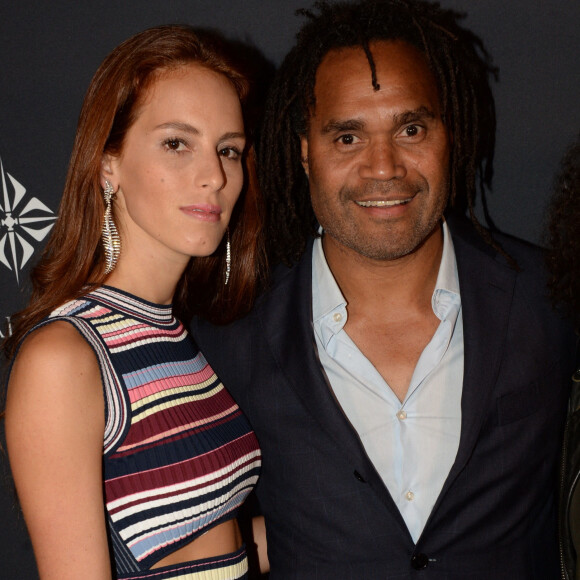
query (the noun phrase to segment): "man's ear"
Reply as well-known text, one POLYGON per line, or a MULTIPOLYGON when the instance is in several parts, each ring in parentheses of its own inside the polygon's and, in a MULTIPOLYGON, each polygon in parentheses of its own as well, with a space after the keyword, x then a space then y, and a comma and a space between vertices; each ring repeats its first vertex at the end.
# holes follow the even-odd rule
POLYGON ((115 173, 114 169, 115 165, 115 157, 108 153, 103 153, 101 161, 100 183, 103 190, 106 186, 106 180, 110 183, 115 191, 118 189, 118 185, 115 181, 115 173))
POLYGON ((306 135, 300 135, 301 155, 301 163, 305 172, 308 178, 309 174, 308 153, 308 140, 306 135))

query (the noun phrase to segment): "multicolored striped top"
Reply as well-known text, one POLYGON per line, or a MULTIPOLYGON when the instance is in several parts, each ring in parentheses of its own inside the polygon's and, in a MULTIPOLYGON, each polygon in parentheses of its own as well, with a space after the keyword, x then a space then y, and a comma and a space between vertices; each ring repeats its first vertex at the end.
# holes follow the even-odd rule
POLYGON ((118 577, 149 569, 156 562, 189 542, 212 526, 235 517, 237 510, 257 482, 261 461, 258 442, 246 419, 181 324, 172 314, 171 306, 157 305, 110 287, 100 287, 81 298, 70 302, 56 310, 42 324, 63 319, 73 324, 94 349, 100 365, 103 382, 106 413, 103 463, 105 500, 111 544, 113 546, 118 577))

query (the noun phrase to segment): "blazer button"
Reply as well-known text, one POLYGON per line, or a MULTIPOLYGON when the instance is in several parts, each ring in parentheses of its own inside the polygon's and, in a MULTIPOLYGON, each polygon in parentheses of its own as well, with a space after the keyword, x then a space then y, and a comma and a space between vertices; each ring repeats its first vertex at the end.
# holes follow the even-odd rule
POLYGON ((366 481, 362 475, 356 470, 354 472, 355 479, 356 478, 359 482, 366 483, 366 481))
POLYGON ((428 566, 428 558, 424 553, 420 553, 412 556, 411 561, 411 566, 416 570, 422 570, 428 566))

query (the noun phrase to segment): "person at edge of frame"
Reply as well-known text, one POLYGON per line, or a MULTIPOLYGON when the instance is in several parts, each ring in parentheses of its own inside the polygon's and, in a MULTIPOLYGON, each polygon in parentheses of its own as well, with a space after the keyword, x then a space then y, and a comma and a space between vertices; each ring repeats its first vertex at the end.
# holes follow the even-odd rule
POLYGON ((483 227, 473 214, 476 198, 490 182, 496 117, 490 83, 496 71, 481 41, 460 23, 460 14, 420 0, 361 0, 354 2, 319 2, 301 13, 307 18, 270 89, 258 150, 259 176, 268 211, 267 241, 272 264, 278 262, 269 287, 246 318, 220 329, 197 317, 192 329, 210 362, 222 376, 257 433, 263 452, 263 472, 255 493, 266 522, 271 579, 549 580, 559 576, 556 518, 557 466, 574 355, 574 331, 550 309, 540 249, 483 227))
MULTIPOLYGON (((549 286, 556 308, 572 318, 578 338, 580 343, 580 141, 580 133, 562 158, 559 174, 556 177, 549 207, 545 240, 548 247, 547 262, 549 273, 549 286)), ((579 563, 580 549, 580 366, 572 375, 572 388, 569 405, 563 445, 559 519, 559 531, 562 560, 562 580, 580 580, 580 567, 579 563)))

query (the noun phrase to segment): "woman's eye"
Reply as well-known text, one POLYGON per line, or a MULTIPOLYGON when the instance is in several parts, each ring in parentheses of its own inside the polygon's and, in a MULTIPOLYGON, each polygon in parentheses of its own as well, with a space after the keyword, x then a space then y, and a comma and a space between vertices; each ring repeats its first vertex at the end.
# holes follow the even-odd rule
POLYGON ((176 138, 171 138, 164 141, 164 144, 166 148, 172 151, 180 151, 185 148, 185 144, 183 140, 176 138))
POLYGON ((236 159, 240 158, 241 153, 240 152, 237 148, 233 147, 227 147, 219 150, 219 155, 228 159, 236 160, 236 159))

